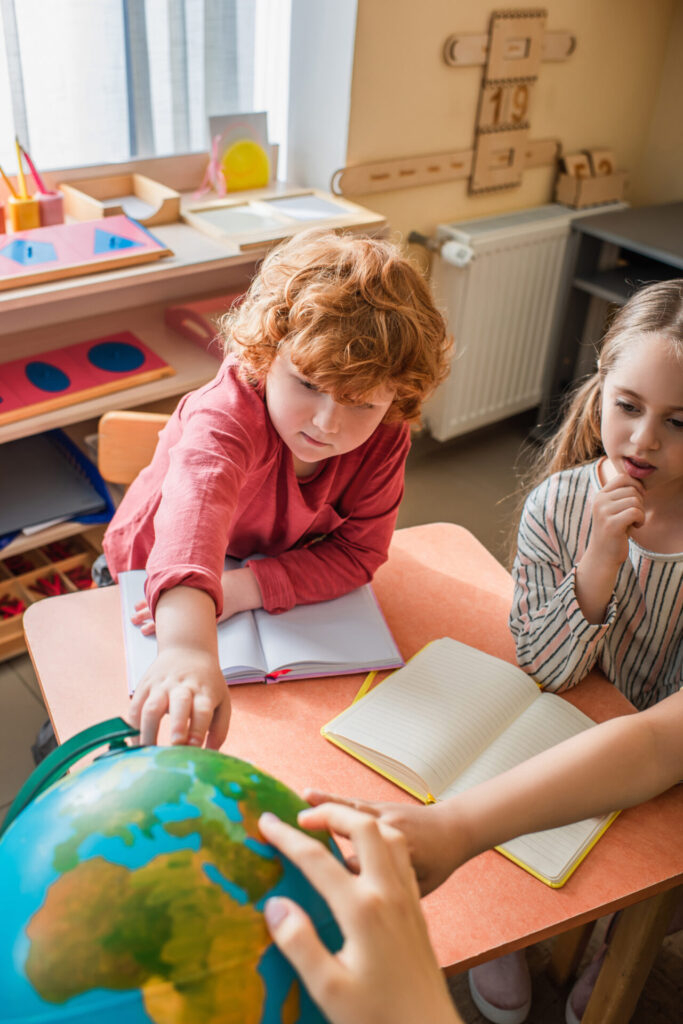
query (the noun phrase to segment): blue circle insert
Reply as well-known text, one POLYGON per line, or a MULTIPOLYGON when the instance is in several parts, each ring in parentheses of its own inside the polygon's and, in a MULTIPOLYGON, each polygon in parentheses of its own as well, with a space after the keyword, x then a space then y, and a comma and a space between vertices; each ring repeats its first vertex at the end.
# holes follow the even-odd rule
POLYGON ((145 361, 145 355, 138 347, 129 343, 120 341, 105 341, 92 346, 88 352, 88 359, 97 368, 106 371, 117 373, 128 372, 138 369, 145 361))
POLYGON ((66 390, 72 382, 65 372, 55 365, 43 361, 37 360, 26 364, 24 372, 29 381, 34 387, 47 392, 60 392, 66 390))

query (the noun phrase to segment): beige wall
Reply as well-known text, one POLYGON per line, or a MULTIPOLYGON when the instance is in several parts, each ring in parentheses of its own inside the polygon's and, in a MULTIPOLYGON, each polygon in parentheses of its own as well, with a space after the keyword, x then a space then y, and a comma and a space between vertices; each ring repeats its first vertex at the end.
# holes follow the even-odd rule
POLYGON ((674 201, 683 199, 683 0, 678 0, 675 4, 664 61, 660 72, 658 92, 644 140, 643 154, 632 178, 630 198, 637 205, 674 201))
MULTIPOLYGON (((682 97, 683 0, 547 0, 547 29, 572 31, 578 39, 575 53, 564 62, 542 63, 530 113, 531 139, 559 138, 566 152, 603 145, 615 151, 617 165, 630 173, 632 185, 626 199, 638 204, 683 198, 683 143, 680 107, 682 97)), ((348 164, 471 148, 481 73, 479 68, 450 68, 443 61, 441 53, 445 38, 454 33, 486 32, 493 4, 479 0, 456 4, 451 0, 359 0, 347 157, 348 164)), ((387 216, 394 230, 404 237, 414 228, 429 234, 437 223, 519 209, 552 201, 553 171, 547 167, 525 171, 522 185, 513 189, 469 197, 465 180, 354 197, 357 201, 387 216)))

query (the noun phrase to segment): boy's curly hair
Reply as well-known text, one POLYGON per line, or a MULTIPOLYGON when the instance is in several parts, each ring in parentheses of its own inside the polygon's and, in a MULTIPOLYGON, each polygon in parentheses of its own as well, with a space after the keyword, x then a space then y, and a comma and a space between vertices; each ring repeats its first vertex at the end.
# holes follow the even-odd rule
POLYGON ((241 376, 253 383, 262 383, 274 358, 283 347, 299 371, 319 388, 332 394, 339 403, 357 403, 385 384, 395 389, 395 397, 383 421, 418 421, 422 402, 448 374, 450 344, 443 315, 437 310, 423 277, 393 244, 383 240, 314 230, 300 233, 266 256, 242 303, 221 318, 224 351, 238 354, 241 376))

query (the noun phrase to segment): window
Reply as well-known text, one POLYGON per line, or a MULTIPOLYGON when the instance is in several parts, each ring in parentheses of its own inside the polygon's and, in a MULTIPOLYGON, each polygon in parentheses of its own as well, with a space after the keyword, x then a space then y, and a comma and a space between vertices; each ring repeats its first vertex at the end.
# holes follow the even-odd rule
POLYGON ((40 169, 76 167, 209 149, 208 116, 266 109, 268 116, 269 141, 281 145, 279 166, 283 175, 287 124, 290 0, 29 0, 0 0, 0 93, 12 101, 0 104, 0 162, 10 174, 17 167, 13 136, 17 135, 40 169))

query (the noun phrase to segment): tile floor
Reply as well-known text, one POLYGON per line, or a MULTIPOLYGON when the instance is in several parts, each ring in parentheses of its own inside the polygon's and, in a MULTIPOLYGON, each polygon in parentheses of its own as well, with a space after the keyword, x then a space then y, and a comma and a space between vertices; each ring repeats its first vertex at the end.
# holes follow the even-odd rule
MULTIPOLYGON (((520 498, 519 474, 524 471, 533 452, 526 440, 534 419, 526 414, 443 445, 422 434, 416 438, 409 459, 405 494, 398 518, 399 528, 435 521, 452 521, 469 528, 502 563, 508 565, 520 498)), ((27 654, 0 663, 0 820, 33 767, 30 745, 47 716, 38 685, 27 654)), ((632 1024, 678 1024, 683 1003, 683 933, 665 940, 632 1019, 632 1024)), ((535 993, 529 1024, 563 1024, 566 993, 556 990, 545 973, 550 945, 541 943, 530 952, 529 958, 535 993)), ((484 1020, 470 1001, 465 975, 450 980, 452 995, 465 1024, 483 1024, 484 1020)), ((586 955, 597 945, 601 934, 599 925, 586 955)))

